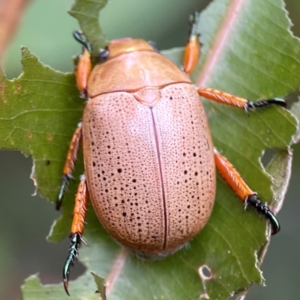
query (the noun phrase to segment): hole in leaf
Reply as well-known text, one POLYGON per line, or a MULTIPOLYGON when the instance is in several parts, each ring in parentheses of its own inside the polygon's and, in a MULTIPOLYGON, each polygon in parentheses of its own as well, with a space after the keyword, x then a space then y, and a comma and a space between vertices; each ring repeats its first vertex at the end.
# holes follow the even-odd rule
POLYGON ((201 299, 210 299, 209 295, 206 293, 202 294, 200 296, 201 299))
POLYGON ((265 169, 267 166, 270 162, 276 153, 277 151, 273 149, 266 149, 263 154, 261 158, 261 162, 265 169))
POLYGON ((205 280, 209 280, 213 278, 213 274, 210 268, 206 265, 203 265, 199 267, 198 271, 200 276, 202 280, 207 281, 205 280))

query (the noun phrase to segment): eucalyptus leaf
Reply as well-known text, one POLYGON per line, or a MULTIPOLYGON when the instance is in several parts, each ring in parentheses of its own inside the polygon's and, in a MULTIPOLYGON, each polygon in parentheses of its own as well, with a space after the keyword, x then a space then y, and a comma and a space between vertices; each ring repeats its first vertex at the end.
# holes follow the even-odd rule
POLYGON ((70 11, 69 10, 70 15, 77 19, 79 23, 81 29, 83 33, 86 37, 89 42, 92 46, 92 54, 97 55, 100 49, 105 47, 108 42, 105 38, 105 36, 101 28, 100 28, 98 19, 100 10, 107 4, 107 0, 99 0, 95 1, 83 0, 76 0, 70 11))

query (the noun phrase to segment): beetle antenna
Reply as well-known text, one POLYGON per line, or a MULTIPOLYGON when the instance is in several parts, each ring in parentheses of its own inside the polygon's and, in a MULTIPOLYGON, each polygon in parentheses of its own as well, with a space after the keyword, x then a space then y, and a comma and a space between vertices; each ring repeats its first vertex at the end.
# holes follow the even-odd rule
POLYGON ((77 42, 78 41, 81 45, 82 44, 85 49, 87 49, 91 54, 91 45, 85 37, 82 32, 78 31, 74 31, 73 34, 73 36, 77 42))
POLYGON ((98 56, 98 60, 100 63, 105 61, 108 57, 110 53, 109 54, 108 46, 103 49, 100 49, 98 56))
POLYGON ((148 43, 153 49, 154 51, 159 53, 160 52, 158 48, 156 43, 153 41, 149 40, 148 43))
POLYGON ((69 277, 70 267, 74 265, 74 262, 78 256, 78 249, 81 243, 82 237, 80 233, 72 233, 70 236, 71 241, 69 249, 69 252, 66 261, 64 265, 63 272, 63 280, 64 288, 67 294, 70 296, 68 289, 69 277))
POLYGON ((272 235, 273 235, 277 234, 280 230, 280 225, 278 220, 275 215, 271 212, 270 208, 265 204, 258 198, 257 199, 257 194, 253 194, 248 196, 247 196, 245 200, 245 206, 247 207, 248 204, 250 204, 254 207, 257 212, 263 215, 270 221, 272 229, 272 235))

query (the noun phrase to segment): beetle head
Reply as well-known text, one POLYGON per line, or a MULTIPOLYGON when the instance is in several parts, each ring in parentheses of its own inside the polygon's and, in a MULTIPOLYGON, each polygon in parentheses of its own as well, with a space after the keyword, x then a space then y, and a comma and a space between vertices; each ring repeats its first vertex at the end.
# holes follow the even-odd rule
POLYGON ((104 49, 101 50, 99 54, 99 61, 102 62, 108 60, 126 53, 140 51, 149 51, 154 52, 155 50, 149 43, 144 40, 141 39, 123 38, 121 39, 112 40, 108 46, 104 49))

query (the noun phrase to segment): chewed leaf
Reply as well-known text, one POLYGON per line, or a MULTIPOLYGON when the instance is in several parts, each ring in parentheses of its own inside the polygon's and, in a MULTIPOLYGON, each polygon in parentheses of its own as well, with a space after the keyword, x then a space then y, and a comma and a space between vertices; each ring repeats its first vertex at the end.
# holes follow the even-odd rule
MULTIPOLYGON (((297 102, 292 105, 291 111, 298 120, 300 120, 300 101, 297 102)), ((298 127, 296 132, 294 136, 293 135, 293 140, 295 144, 299 143, 300 139, 300 124, 298 124, 298 127)))
POLYGON ((102 300, 106 300, 106 282, 105 278, 103 278, 99 276, 93 272, 91 272, 91 273, 94 278, 95 282, 97 286, 97 291, 95 292, 99 293, 102 299, 102 300))
POLYGON ((83 300, 81 299, 90 300, 99 300, 99 295, 95 293, 96 289, 93 278, 89 273, 84 277, 77 281, 77 288, 71 296, 73 297, 71 298, 65 293, 61 293, 61 290, 54 285, 42 285, 38 276, 36 275, 32 275, 27 279, 22 287, 21 286, 22 291, 23 299, 38 300, 45 299, 49 299, 70 300, 68 299, 77 300, 83 300), (80 290, 85 290, 87 291, 81 294, 80 290))
POLYGON ((22 61, 24 72, 20 77, 12 81, 6 80, 3 75, 1 80, 0 107, 1 114, 0 119, 0 140, 1 148, 10 149, 18 149, 26 155, 32 155, 34 159, 34 165, 32 177, 40 194, 48 198, 53 200, 56 196, 57 191, 60 184, 60 173, 63 167, 64 159, 68 146, 70 136, 77 123, 81 118, 83 106, 83 101, 79 99, 77 90, 74 85, 75 79, 73 74, 65 74, 55 71, 47 66, 42 65, 34 55, 30 53, 27 48, 22 48, 22 61))
MULTIPOLYGON (((243 204, 218 175, 216 201, 212 216, 204 230, 180 251, 161 261, 142 261, 120 247, 103 229, 91 208, 88 212, 85 234, 89 247, 82 246, 79 258, 87 268, 86 273, 77 280, 70 283, 69 290, 74 299, 98 299, 97 289, 91 271, 108 280, 106 290, 108 299, 206 299, 228 299, 233 293, 245 289, 254 282, 260 283, 263 279, 258 266, 260 252, 267 242, 266 221, 250 208, 245 212, 243 204)), ((201 61, 194 75, 195 83, 220 89, 254 100, 284 95, 297 87, 300 82, 300 43, 289 31, 289 23, 281 0, 253 0, 239 1, 219 0, 214 2, 202 13, 199 29, 203 45, 201 61)), ((74 75, 59 73, 40 63, 25 47, 22 60, 25 73, 13 81, 7 80, 0 72, 0 147, 8 149, 18 149, 27 155, 32 155, 34 160, 33 178, 41 195, 55 201, 61 180, 61 174, 66 153, 71 136, 81 118, 84 104, 75 87, 74 75)), ((280 107, 270 107, 246 113, 240 110, 205 101, 205 105, 215 145, 233 163, 252 189, 258 192, 262 200, 269 202, 274 206, 271 176, 263 169, 260 158, 266 148, 284 149, 291 145, 293 136, 296 131, 296 120, 288 111, 280 107)), ((71 12, 79 21, 85 34, 96 50, 106 44, 98 24, 98 12, 107 1, 78 1, 71 12)), ((42 286, 37 277, 32 277, 24 284, 23 299, 45 299, 50 295, 57 299, 70 299, 65 294, 62 285, 42 286)), ((62 218, 56 222, 49 239, 56 241, 68 235, 76 183, 72 181, 64 201, 62 218)), ((279 152, 273 162, 280 161, 279 175, 289 168, 290 160, 279 152)), ((275 198, 282 197, 289 175, 275 186, 275 198)), ((170 55, 180 64, 182 53, 181 49, 163 52, 170 55)), ((84 171, 81 156, 76 166, 75 178, 84 171)), ((278 178, 275 171, 269 167, 272 175, 278 178)))
POLYGON ((77 19, 80 25, 82 31, 92 46, 92 51, 94 55, 97 55, 100 49, 105 47, 108 43, 102 30, 99 25, 98 17, 101 9, 107 4, 107 0, 90 1, 88 0, 76 0, 74 4, 69 12, 73 17, 77 19))

